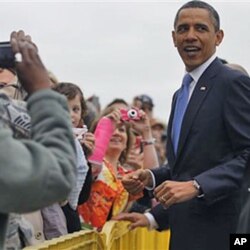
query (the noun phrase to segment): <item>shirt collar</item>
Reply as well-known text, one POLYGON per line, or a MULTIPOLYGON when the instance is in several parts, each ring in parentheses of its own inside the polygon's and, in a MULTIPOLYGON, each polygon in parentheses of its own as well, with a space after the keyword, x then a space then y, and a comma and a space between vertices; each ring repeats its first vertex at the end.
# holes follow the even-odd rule
POLYGON ((194 71, 188 72, 192 77, 195 83, 197 83, 199 79, 204 72, 208 67, 215 59, 216 58, 216 54, 213 54, 208 60, 198 67, 193 70, 194 71))

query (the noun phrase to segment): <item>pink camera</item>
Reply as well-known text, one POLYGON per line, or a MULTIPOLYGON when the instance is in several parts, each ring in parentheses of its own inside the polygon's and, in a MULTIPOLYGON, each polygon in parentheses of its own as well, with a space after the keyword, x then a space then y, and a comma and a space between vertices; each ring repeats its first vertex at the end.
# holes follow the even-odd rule
POLYGON ((139 110, 134 108, 132 108, 128 110, 126 109, 120 109, 121 116, 121 120, 126 121, 136 120, 140 120, 141 117, 139 113, 139 110))

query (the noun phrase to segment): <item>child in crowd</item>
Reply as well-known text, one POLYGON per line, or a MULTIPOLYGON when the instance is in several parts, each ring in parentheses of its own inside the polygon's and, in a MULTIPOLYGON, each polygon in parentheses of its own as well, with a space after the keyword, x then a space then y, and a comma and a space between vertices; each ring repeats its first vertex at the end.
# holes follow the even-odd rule
MULTIPOLYGON (((62 204, 62 208, 66 218, 67 224, 68 233, 71 233, 75 231, 80 231, 81 227, 79 216, 76 208, 77 208, 79 200, 80 195, 84 195, 86 197, 80 199, 82 203, 88 196, 90 191, 90 187, 85 185, 86 176, 88 172, 91 172, 88 165, 85 152, 84 152, 81 144, 83 144, 87 150, 89 155, 93 151, 94 145, 94 135, 86 130, 82 136, 76 136, 75 140, 77 152, 77 179, 76 183, 67 200, 62 204)), ((53 87, 53 91, 54 90, 66 96, 68 100, 68 104, 70 112, 72 124, 73 128, 83 128, 83 117, 86 112, 86 105, 83 94, 81 90, 77 85, 70 83, 60 83, 53 87)), ((89 178, 91 179, 91 175, 89 178)))

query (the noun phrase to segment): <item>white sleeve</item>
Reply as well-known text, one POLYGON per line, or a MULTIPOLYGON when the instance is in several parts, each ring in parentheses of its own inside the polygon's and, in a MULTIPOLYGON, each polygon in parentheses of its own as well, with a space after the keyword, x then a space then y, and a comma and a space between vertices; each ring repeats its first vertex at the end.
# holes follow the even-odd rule
POLYGON ((150 230, 157 229, 159 226, 154 217, 151 213, 147 212, 143 214, 147 217, 147 218, 149 222, 149 224, 148 229, 150 230))
POLYGON ((156 184, 154 174, 152 172, 152 170, 151 172, 148 168, 147 171, 151 174, 152 180, 153 183, 151 187, 147 186, 145 186, 145 190, 146 189, 150 191, 155 189, 156 184))

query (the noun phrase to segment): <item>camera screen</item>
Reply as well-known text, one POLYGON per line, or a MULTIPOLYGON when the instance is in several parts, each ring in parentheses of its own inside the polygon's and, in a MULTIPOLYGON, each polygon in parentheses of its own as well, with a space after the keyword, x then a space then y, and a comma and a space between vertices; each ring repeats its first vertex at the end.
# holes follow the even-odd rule
POLYGON ((0 42, 0 68, 13 68, 15 65, 14 55, 10 44, 9 42, 0 42))

